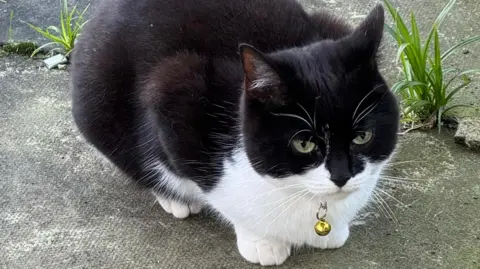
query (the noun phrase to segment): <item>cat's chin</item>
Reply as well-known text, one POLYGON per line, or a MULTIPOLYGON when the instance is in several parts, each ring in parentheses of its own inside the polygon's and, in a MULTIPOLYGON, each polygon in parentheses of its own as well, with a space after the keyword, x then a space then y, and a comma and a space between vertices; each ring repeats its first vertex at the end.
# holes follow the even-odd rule
POLYGON ((328 194, 324 196, 326 200, 332 200, 334 201, 343 200, 345 199, 354 193, 356 192, 354 191, 341 191, 343 190, 336 192, 328 194))
POLYGON ((327 201, 336 201, 343 200, 347 198, 351 195, 359 191, 357 190, 359 189, 350 189, 346 190, 338 188, 337 190, 326 192, 319 193, 312 191, 311 192, 315 195, 327 201))

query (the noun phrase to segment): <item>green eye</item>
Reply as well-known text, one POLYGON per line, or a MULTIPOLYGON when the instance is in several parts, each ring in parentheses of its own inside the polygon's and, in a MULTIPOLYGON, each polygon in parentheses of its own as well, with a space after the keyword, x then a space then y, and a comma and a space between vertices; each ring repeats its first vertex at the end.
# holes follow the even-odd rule
POLYGON ((358 145, 363 145, 367 143, 371 140, 373 136, 373 132, 371 131, 367 131, 365 132, 361 132, 357 133, 357 136, 353 139, 353 143, 357 144, 358 145))
POLYGON ((300 153, 306 154, 311 152, 317 149, 317 144, 316 144, 313 142, 304 140, 300 140, 294 139, 296 140, 292 140, 292 145, 293 149, 300 153))

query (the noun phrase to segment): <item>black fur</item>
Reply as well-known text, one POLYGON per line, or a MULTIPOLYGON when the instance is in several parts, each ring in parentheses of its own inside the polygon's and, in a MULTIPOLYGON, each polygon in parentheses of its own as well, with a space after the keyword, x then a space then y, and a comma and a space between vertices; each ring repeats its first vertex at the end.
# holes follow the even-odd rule
MULTIPOLYGON (((360 155, 376 162, 387 158, 395 148, 398 119, 397 102, 377 70, 376 55, 383 31, 383 9, 377 7, 358 30, 354 31, 344 22, 325 12, 308 15, 299 4, 292 0, 226 0, 222 1, 202 0, 103 0, 84 30, 73 53, 73 114, 77 125, 88 141, 131 177, 150 187, 157 183, 159 175, 146 168, 153 161, 161 161, 180 176, 193 180, 205 191, 212 189, 221 177, 223 160, 231 157, 243 137, 248 155, 257 172, 279 177, 302 172, 325 161, 332 174, 332 180, 342 186, 349 178, 362 170, 364 165, 360 155), (249 69, 241 63, 251 51, 256 51, 255 60, 271 69, 277 76, 276 86, 250 90, 248 82, 249 69), (277 116, 286 113, 308 118, 302 107, 313 117, 315 113, 315 127, 297 136, 318 143, 319 147, 314 153, 300 155, 291 149, 289 142, 293 134, 309 126, 301 120, 277 116), (357 133, 374 128, 374 140, 363 146, 354 146, 352 140, 357 133), (354 111, 365 96, 369 97, 360 104, 358 112, 375 107, 354 129, 352 118, 354 111), (248 44, 249 53, 238 48, 241 43, 248 44)), ((164 194, 175 195, 174 190, 163 189, 164 194)))

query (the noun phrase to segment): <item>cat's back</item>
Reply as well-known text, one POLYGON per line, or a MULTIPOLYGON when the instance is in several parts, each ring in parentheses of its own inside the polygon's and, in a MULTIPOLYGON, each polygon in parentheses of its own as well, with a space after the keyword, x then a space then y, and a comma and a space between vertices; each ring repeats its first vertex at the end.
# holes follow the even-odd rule
POLYGON ((142 57, 146 59, 155 58, 172 54, 180 50, 187 50, 210 56, 236 56, 239 42, 248 43, 266 52, 293 46, 303 45, 311 40, 314 34, 309 17, 298 3, 292 0, 225 0, 219 1, 201 0, 104 0, 100 4, 92 19, 86 27, 79 46, 87 43, 99 46, 124 46, 132 58, 142 57))

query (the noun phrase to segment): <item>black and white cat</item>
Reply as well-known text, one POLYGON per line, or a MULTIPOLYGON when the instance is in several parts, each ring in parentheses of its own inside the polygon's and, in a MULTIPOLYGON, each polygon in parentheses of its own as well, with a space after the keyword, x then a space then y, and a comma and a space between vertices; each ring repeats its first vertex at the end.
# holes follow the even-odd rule
POLYGON ((163 209, 179 219, 198 212, 206 205, 235 227, 239 252, 248 261, 265 265, 280 265, 288 258, 292 247, 307 245, 320 248, 337 248, 343 246, 349 235, 349 223, 368 201, 384 167, 395 151, 399 114, 396 100, 378 70, 376 57, 383 33, 384 9, 378 4, 362 23, 354 29, 338 18, 325 12, 307 14, 299 3, 291 0, 103 0, 83 32, 73 54, 72 78, 73 88, 73 114, 77 125, 87 140, 132 178, 152 189, 163 209), (326 219, 333 227, 329 235, 322 237, 315 234, 316 213, 320 205, 326 203, 328 207, 326 219))

